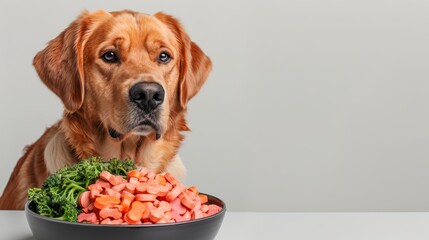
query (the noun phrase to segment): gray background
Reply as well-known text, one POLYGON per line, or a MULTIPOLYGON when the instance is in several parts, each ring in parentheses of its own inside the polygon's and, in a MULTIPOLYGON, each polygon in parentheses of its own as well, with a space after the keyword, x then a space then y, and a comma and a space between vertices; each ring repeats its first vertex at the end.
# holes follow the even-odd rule
POLYGON ((188 118, 192 132, 188 134, 180 153, 188 169, 186 183, 198 186, 201 190, 222 197, 232 211, 429 211, 429 205, 429 71, 429 1, 407 0, 397 1, 393 0, 325 1, 314 0, 274 1, 219 1, 134 1, 4 1, 0 1, 0 90, 0 149, 1 155, 0 186, 2 190, 24 146, 33 142, 41 135, 45 128, 58 120, 62 112, 61 102, 39 80, 31 64, 33 56, 66 27, 83 9, 94 10, 100 9, 111 10, 131 9, 147 13, 153 13, 162 10, 179 18, 192 38, 212 58, 214 69, 202 91, 190 104, 188 118))

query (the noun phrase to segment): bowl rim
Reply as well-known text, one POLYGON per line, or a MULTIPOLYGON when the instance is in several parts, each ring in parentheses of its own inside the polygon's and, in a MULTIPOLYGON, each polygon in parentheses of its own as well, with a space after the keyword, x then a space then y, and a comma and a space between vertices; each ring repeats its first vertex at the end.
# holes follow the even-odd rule
MULTIPOLYGON (((87 223, 71 222, 63 220, 60 220, 45 216, 40 215, 29 208, 29 204, 33 201, 28 200, 25 205, 25 212, 35 217, 35 218, 39 218, 43 220, 63 224, 67 224, 85 227, 93 227, 124 228, 144 228, 163 227, 180 226, 180 225, 196 223, 200 222, 209 221, 214 218, 219 217, 226 212, 226 206, 225 202, 218 198, 208 194, 202 193, 201 194, 207 195, 208 198, 217 201, 222 204, 222 210, 215 214, 205 217, 186 221, 171 223, 167 223, 145 224, 95 224, 87 223)), ((28 222, 28 217, 27 220, 28 222)))

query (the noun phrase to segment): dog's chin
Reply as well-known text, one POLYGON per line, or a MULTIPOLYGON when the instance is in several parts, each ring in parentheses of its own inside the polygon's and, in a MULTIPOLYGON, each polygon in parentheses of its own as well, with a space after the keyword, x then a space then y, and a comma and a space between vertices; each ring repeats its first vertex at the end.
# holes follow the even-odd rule
POLYGON ((117 141, 122 141, 130 136, 134 135, 141 136, 145 137, 153 133, 155 133, 155 139, 158 140, 161 136, 159 130, 149 125, 138 125, 131 130, 125 133, 122 133, 117 130, 113 128, 109 127, 108 130, 110 137, 117 141))
POLYGON ((131 134, 142 136, 147 136, 153 132, 156 131, 153 127, 146 125, 140 125, 142 126, 138 126, 131 131, 133 133, 131 134))

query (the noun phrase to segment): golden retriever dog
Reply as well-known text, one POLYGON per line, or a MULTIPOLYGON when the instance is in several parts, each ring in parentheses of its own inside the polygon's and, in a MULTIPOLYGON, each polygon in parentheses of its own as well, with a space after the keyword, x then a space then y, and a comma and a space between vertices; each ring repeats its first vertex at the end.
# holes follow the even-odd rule
POLYGON ((65 108, 62 119, 47 129, 35 143, 27 147, 24 154, 16 165, 0 200, 0 209, 23 209, 27 198, 27 190, 31 187, 40 187, 48 175, 67 165, 75 163, 81 159, 92 156, 100 156, 106 160, 115 157, 122 159, 131 158, 137 165, 146 167, 157 172, 170 172, 180 179, 185 173, 185 168, 178 154, 178 150, 184 137, 181 132, 189 130, 185 118, 185 114, 189 100, 196 95, 206 80, 211 69, 211 61, 191 39, 176 19, 163 13, 151 15, 125 10, 116 12, 84 12, 58 36, 49 42, 47 47, 35 56, 33 63, 36 70, 43 83, 61 99, 65 108))

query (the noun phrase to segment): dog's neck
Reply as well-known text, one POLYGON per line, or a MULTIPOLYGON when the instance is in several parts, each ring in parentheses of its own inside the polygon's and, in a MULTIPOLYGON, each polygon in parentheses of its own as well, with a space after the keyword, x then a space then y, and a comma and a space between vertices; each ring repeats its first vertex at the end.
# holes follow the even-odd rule
MULTIPOLYGON (((59 169, 67 165, 71 165, 81 159, 92 156, 100 156, 105 160, 115 157, 122 159, 131 159, 139 166, 146 167, 156 172, 163 172, 168 171, 178 177, 182 177, 185 173, 185 169, 181 160, 177 153, 180 144, 184 137, 177 128, 172 128, 163 135, 160 139, 156 140, 149 137, 131 136, 124 140, 119 142, 111 138, 107 131, 102 131, 103 129, 95 127, 88 122, 82 122, 75 116, 66 116, 57 125, 57 132, 48 140, 44 154, 46 167, 49 173, 54 173, 59 169)), ((96 125, 99 123, 91 123, 96 125)))
MULTIPOLYGON (((96 148, 98 151, 99 155, 103 157, 103 159, 109 159, 115 157, 122 159, 132 159, 137 165, 150 167, 151 169, 158 168, 152 164, 145 159, 148 159, 147 153, 150 152, 150 148, 154 143, 148 138, 140 136, 130 136, 120 142, 112 139, 109 135, 102 137, 104 138, 96 142, 96 148)), ((157 156, 152 156, 152 158, 160 159, 162 156, 160 152, 157 156)))

